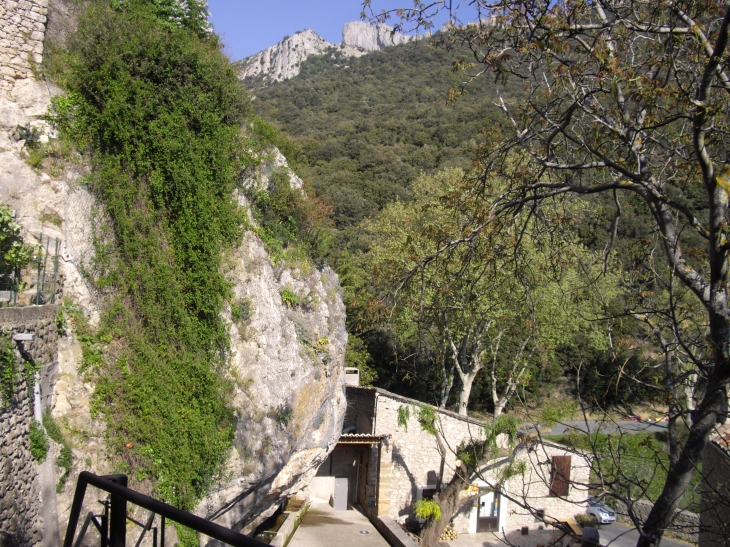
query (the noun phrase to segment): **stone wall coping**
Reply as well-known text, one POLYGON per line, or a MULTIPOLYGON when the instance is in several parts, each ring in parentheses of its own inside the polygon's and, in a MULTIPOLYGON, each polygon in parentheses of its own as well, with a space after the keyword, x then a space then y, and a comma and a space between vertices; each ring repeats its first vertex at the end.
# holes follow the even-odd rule
POLYGON ((730 424, 723 424, 716 428, 717 433, 710 438, 710 442, 708 444, 716 447, 726 458, 730 458, 730 424))
POLYGON ((56 304, 46 304, 48 305, 19 307, 12 307, 0 308, 0 324, 19 323, 41 319, 46 319, 50 317, 56 317, 60 306, 56 304))
POLYGON ((485 423, 481 421, 461 415, 455 412, 444 409, 441 409, 430 404, 390 392, 381 388, 362 386, 347 386, 348 390, 352 389, 355 390, 370 391, 386 397, 400 401, 409 404, 420 406, 426 406, 435 410, 439 413, 461 421, 481 426, 485 426, 485 423))
POLYGON ((719 452, 726 459, 730 460, 730 453, 727 451, 730 451, 730 444, 727 444, 725 448, 722 444, 716 440, 712 439, 707 444, 708 447, 711 447, 719 452))
POLYGON ((370 519, 375 527, 392 547, 418 547, 418 544, 409 536, 402 529, 392 518, 385 516, 375 516, 370 519))

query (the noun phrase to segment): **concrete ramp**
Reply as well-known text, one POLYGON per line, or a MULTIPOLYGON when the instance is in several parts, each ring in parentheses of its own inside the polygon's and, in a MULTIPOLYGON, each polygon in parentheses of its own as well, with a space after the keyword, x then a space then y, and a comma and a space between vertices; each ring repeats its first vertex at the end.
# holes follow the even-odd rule
POLYGON ((326 503, 312 503, 301 523, 290 542, 288 547, 389 547, 387 542, 365 516, 356 510, 336 511, 326 503))

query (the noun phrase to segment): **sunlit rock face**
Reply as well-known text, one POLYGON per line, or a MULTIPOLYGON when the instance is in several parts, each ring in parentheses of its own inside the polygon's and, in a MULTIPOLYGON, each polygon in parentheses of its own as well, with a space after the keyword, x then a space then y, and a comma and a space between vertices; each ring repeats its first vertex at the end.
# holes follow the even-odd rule
POLYGON ((383 24, 375 25, 359 21, 344 24, 342 33, 343 39, 341 44, 333 44, 320 37, 311 29, 306 29, 286 38, 263 51, 234 63, 240 79, 262 76, 266 82, 277 82, 291 78, 299 74, 302 62, 312 55, 332 54, 339 52, 350 57, 356 57, 391 46, 409 42, 416 37, 392 32, 392 28, 383 24))
POLYGON ((229 273, 236 300, 245 304, 245 317, 231 322, 231 369, 236 392, 234 402, 238 419, 237 432, 226 472, 227 480, 221 482, 198 507, 198 513, 231 528, 249 531, 275 509, 281 500, 305 487, 339 439, 346 406, 344 391, 345 313, 338 278, 329 267, 278 267, 271 262, 258 236, 248 233, 232 258, 232 269, 229 273))
POLYGON ((346 47, 355 48, 369 52, 381 50, 388 47, 405 43, 412 41, 415 37, 399 33, 394 33, 392 28, 383 24, 374 25, 361 21, 355 21, 344 24, 342 35, 342 44, 346 47))

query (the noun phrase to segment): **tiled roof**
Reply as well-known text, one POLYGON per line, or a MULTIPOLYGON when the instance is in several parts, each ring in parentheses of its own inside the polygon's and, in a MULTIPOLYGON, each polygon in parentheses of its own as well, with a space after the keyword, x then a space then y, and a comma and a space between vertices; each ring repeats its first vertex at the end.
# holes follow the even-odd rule
POLYGON ((378 444, 385 438, 389 436, 385 434, 374 435, 372 434, 358 434, 348 433, 346 434, 342 434, 338 442, 346 444, 378 444))
POLYGON ((715 434, 710 437, 710 441, 721 449, 730 456, 730 423, 716 426, 715 434))

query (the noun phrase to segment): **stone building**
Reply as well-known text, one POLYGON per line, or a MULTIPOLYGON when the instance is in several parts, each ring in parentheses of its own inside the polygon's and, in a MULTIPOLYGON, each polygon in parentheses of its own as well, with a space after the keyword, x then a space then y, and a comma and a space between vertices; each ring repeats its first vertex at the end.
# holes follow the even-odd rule
MULTIPOLYGON (((347 386, 348 405, 343 427, 343 434, 335 449, 320 468, 308 491, 313 498, 323 499, 342 509, 358 504, 371 517, 389 517, 401 523, 415 522, 414 503, 435 493, 441 460, 435 437, 422 429, 418 419, 419 409, 429 405, 376 388, 347 386)), ((585 486, 588 482, 590 465, 586 457, 562 446, 526 439, 514 450, 502 446, 502 456, 486 465, 463 494, 468 501, 452 521, 458 533, 473 533, 491 530, 509 531, 523 527, 539 528, 552 519, 564 520, 584 511, 584 503, 588 496, 585 486), (520 471, 496 488, 497 478, 510 462, 520 471)), ((483 438, 484 431, 482 422, 430 406, 436 412, 438 425, 448 446, 442 482, 447 483, 453 475, 456 462, 455 450, 464 441, 483 438)))
POLYGON ((706 477, 702 484, 699 542, 699 547, 730 547, 730 424, 725 424, 718 427, 717 433, 708 443, 704 451, 703 460, 703 473, 706 477))

